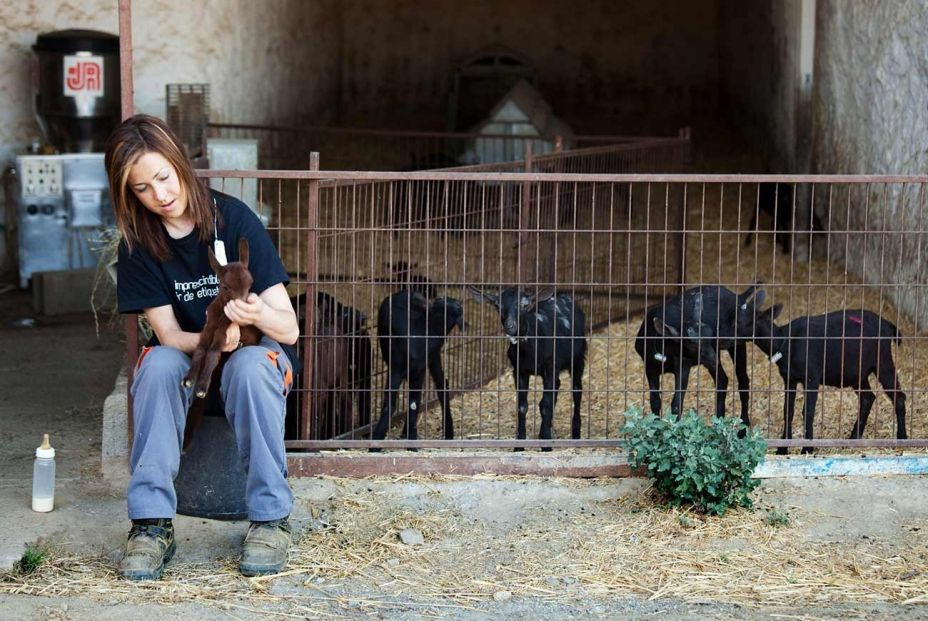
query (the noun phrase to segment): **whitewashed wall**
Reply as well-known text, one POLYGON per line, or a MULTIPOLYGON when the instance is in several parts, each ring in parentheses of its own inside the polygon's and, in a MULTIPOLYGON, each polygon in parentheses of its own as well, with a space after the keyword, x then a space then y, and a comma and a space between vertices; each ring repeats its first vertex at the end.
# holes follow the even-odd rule
MULTIPOLYGON (((337 30, 331 17, 333 0, 135 0, 132 13, 136 110, 164 117, 166 83, 210 83, 212 119, 263 124, 293 123, 296 119, 317 118, 327 113, 323 102, 333 100, 337 30)), ((68 29, 92 29, 118 34, 118 0, 13 0, 0 4, 0 163, 4 167, 41 134, 32 110, 31 47, 40 33, 68 29)), ((5 255, 0 234, 0 262, 5 255)), ((0 224, 5 210, 0 205, 0 224)))
MULTIPOLYGON (((921 0, 878 2, 819 0, 817 24, 816 88, 814 106, 815 141, 813 147, 814 173, 928 174, 928 24, 928 2, 921 0)), ((928 292, 908 285, 928 282, 928 265, 925 260, 924 236, 891 235, 887 244, 877 234, 856 245, 846 258, 848 268, 871 283, 892 282, 902 285, 887 292, 905 312, 924 326, 928 320, 928 292)), ((924 197, 914 187, 902 192, 893 187, 887 192, 872 193, 868 227, 884 227, 890 231, 925 230, 928 226, 924 197)), ((861 197, 847 205, 840 203, 832 218, 832 228, 863 229, 868 208, 861 197)), ((838 242, 833 248, 840 253, 844 246, 838 242)))
MULTIPOLYGON (((333 86, 336 28, 328 23, 332 0, 197 0, 138 0, 133 3, 133 35, 136 109, 164 117, 165 84, 175 82, 209 82, 214 118, 257 123, 284 123, 319 113, 333 86)), ((40 133, 32 112, 31 47, 39 33, 74 28, 118 32, 117 0, 15 0, 0 5, 0 101, 0 159, 5 160, 25 147, 40 133)))
POLYGON ((0 162, 6 163, 11 156, 22 151, 33 140, 41 136, 33 114, 31 77, 33 53, 31 49, 40 33, 71 28, 90 29, 116 33, 118 28, 118 20, 115 0, 78 0, 70 1, 15 0, 0 4, 0 103, 0 162))

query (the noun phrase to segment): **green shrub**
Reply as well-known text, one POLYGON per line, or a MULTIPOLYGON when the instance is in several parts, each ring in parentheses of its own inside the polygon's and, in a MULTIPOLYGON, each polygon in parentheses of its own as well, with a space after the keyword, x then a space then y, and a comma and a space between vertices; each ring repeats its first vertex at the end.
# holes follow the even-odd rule
POLYGON ((645 465, 649 477, 653 480, 657 491, 673 506, 692 505, 698 510, 709 514, 722 515, 731 506, 751 506, 750 494, 760 482, 752 478, 753 470, 763 458, 767 445, 757 430, 749 430, 744 438, 738 438, 738 432, 745 427, 738 419, 713 417, 711 422, 706 423, 693 411, 678 419, 672 416, 663 418, 650 414, 643 416, 640 410, 632 410, 626 413, 626 421, 623 431, 630 464, 634 469, 645 465))

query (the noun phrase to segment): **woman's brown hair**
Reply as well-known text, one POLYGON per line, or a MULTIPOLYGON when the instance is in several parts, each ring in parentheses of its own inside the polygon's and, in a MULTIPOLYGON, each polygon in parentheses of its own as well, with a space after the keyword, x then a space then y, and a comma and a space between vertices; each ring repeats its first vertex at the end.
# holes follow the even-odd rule
POLYGON ((169 258, 168 236, 159 216, 145 208, 129 187, 128 180, 130 168, 146 153, 158 153, 168 160, 176 172, 187 203, 187 212, 193 220, 201 241, 209 242, 213 234, 213 210, 208 190, 205 184, 195 176, 193 166, 182 144, 168 126, 156 117, 140 114, 126 119, 109 137, 105 146, 105 164, 117 225, 130 251, 137 245, 144 247, 159 261, 169 258))

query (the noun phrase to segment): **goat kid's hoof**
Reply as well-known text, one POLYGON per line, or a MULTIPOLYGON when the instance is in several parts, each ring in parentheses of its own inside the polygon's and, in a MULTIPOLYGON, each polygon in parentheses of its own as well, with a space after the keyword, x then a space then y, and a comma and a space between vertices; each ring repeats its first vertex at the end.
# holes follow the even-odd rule
POLYGON ((200 390, 196 392, 196 397, 199 398, 205 398, 207 394, 207 391, 203 390, 200 390))
POLYGON ((776 450, 776 454, 779 455, 787 455, 788 453, 788 448, 786 447, 778 447, 776 450))
POLYGON ((800 454, 806 455, 811 454, 815 451, 812 447, 802 447, 800 454))
POLYGON ((513 452, 524 452, 525 448, 523 447, 514 447, 513 450, 513 452))
POLYGON ((541 447, 540 450, 542 452, 550 452, 553 450, 552 447, 541 447))
POLYGON ((371 453, 381 453, 383 449, 379 448, 372 447, 367 450, 371 453))
POLYGON ((188 388, 192 387, 193 383, 193 382, 191 378, 184 378, 181 383, 182 388, 188 388))

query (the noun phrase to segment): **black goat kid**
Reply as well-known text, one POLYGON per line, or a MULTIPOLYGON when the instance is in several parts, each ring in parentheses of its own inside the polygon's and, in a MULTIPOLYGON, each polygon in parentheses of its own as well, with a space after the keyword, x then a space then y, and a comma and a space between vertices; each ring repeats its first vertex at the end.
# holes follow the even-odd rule
POLYGON ((405 290, 390 295, 381 302, 378 314, 378 336, 381 353, 388 368, 389 379, 385 392, 380 418, 372 434, 372 439, 381 440, 385 438, 397 405, 399 389, 404 380, 408 383, 408 416, 402 437, 417 440, 417 415, 422 403, 422 391, 427 369, 431 376, 442 408, 445 440, 454 438, 453 424, 448 395, 449 387, 442 368, 441 351, 447 336, 456 325, 464 330, 463 309, 459 301, 452 298, 437 298, 430 303, 421 294, 405 290))
POLYGON ((752 285, 738 295, 725 287, 705 285, 686 290, 682 294, 665 300, 664 304, 650 307, 638 332, 635 344, 636 351, 643 360, 650 391, 650 406, 655 415, 661 413, 660 377, 664 373, 674 374, 675 388, 670 411, 675 415, 679 414, 687 387, 690 371, 695 366, 702 365, 711 373, 716 385, 716 416, 725 416, 728 377, 719 360, 718 352, 727 351, 734 363, 741 406, 741 420, 750 428, 749 407, 749 376, 747 372, 746 342, 751 333, 740 334, 737 329, 742 317, 754 317, 754 299, 757 287, 752 285))
POLYGON ((570 372, 572 382, 573 414, 571 425, 571 437, 579 440, 581 428, 582 375, 584 371, 587 346, 585 334, 585 315, 569 294, 556 294, 553 286, 545 287, 533 295, 514 288, 506 288, 498 295, 490 294, 470 285, 469 290, 478 301, 490 303, 498 310, 503 329, 510 341, 508 356, 512 366, 517 389, 518 407, 517 439, 526 439, 526 416, 528 409, 528 389, 530 376, 540 375, 543 381, 544 393, 539 405, 541 420, 539 439, 552 439, 553 416, 560 385, 560 372, 570 372))
MULTIPOLYGON (((905 414, 906 397, 898 382, 891 346, 893 341, 901 343, 901 336, 895 325, 869 310, 840 310, 822 315, 798 317, 785 326, 777 326, 773 321, 781 311, 783 305, 775 305, 759 314, 754 321, 754 342, 777 366, 786 388, 783 439, 791 439, 797 385, 802 382, 805 396, 804 415, 805 439, 813 439, 813 422, 819 386, 848 387, 857 390, 859 402, 859 414, 850 434, 850 439, 860 439, 876 396, 870 388, 869 376, 874 373, 895 408, 898 439, 906 439, 905 414)), ((779 447, 776 452, 784 455, 787 451, 786 447, 779 447)), ((812 452, 811 447, 802 447, 802 453, 812 452)))

